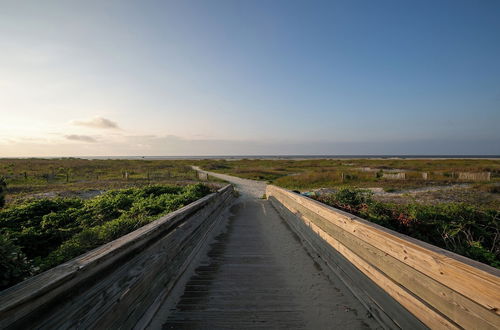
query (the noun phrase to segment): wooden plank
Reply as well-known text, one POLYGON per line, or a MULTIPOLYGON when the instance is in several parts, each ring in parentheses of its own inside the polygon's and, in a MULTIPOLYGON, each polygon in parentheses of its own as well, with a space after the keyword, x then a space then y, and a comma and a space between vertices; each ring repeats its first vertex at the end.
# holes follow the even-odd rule
POLYGON ((376 319, 388 329, 429 329, 425 325, 385 291, 377 285, 368 277, 320 236, 310 228, 310 226, 290 210, 282 204, 274 197, 270 195, 269 199, 280 214, 303 239, 315 250, 318 255, 328 266, 345 284, 364 305, 371 314, 376 319))
POLYGON ((387 254, 379 249, 347 232, 334 224, 288 199, 283 201, 297 211, 307 223, 313 223, 359 256, 384 273, 392 280, 399 284, 420 298, 440 312, 456 322, 466 328, 497 329, 500 325, 498 316, 471 300, 457 293, 453 290, 447 287, 387 254))
POLYGON ((411 312, 425 324, 431 328, 437 328, 456 329, 458 327, 450 322, 435 310, 424 303, 423 301, 412 294, 404 287, 400 285, 375 267, 373 266, 371 258, 364 259, 351 250, 352 242, 343 243, 337 239, 339 235, 339 230, 333 232, 334 236, 332 236, 332 227, 328 232, 309 219, 301 217, 302 213, 289 202, 292 200, 286 197, 281 197, 281 201, 299 217, 315 232, 323 239, 343 255, 374 282, 386 291, 397 301, 411 312))
POLYGON ((60 287, 61 282, 76 275, 77 272, 81 272, 88 267, 92 267, 97 259, 101 265, 105 258, 113 257, 121 250, 129 250, 132 245, 149 240, 160 233, 175 225, 186 216, 186 211, 196 210, 205 205, 213 195, 209 195, 185 207, 171 213, 157 220, 113 241, 86 253, 68 262, 47 271, 17 285, 0 292, 0 309, 2 312, 22 303, 26 300, 30 300, 35 296, 42 295, 56 287, 60 287), (143 238, 140 242, 138 237, 143 238))
MULTIPOLYGON (((434 256, 456 265, 457 261, 463 264, 461 268, 468 269, 476 276, 497 284, 499 287, 498 278, 500 275, 500 270, 484 264, 435 246, 394 231, 365 220, 361 218, 311 199, 293 193, 285 190, 280 192, 285 194, 290 197, 300 204, 302 204, 320 215, 326 211, 327 219, 329 215, 333 221, 340 221, 347 225, 364 225, 375 232, 379 232, 386 237, 393 239, 398 238, 401 240, 415 245, 415 247, 433 254, 434 256)), ((354 230, 355 228, 350 228, 354 230)))
MULTIPOLYGON (((200 223, 191 223, 191 221, 183 224, 167 237, 165 239, 167 244, 162 244, 146 251, 142 257, 143 261, 135 267, 140 274, 140 278, 135 278, 133 283, 125 285, 127 291, 120 290, 115 297, 116 301, 110 305, 109 311, 100 318, 92 327, 100 329, 111 329, 121 327, 128 328, 132 328, 148 307, 165 286, 168 286, 179 272, 184 259, 194 247, 194 243, 198 237, 193 232, 200 223), (126 317, 117 318, 116 315, 126 315, 126 317), (140 266, 146 267, 142 272, 140 266)), ((128 267, 129 272, 134 271, 128 267)))
MULTIPOLYGON (((500 319, 496 311, 478 303, 475 298, 482 299, 476 294, 473 298, 465 297, 453 287, 449 287, 441 282, 442 276, 432 277, 432 271, 424 272, 412 266, 417 261, 407 262, 411 258, 420 258, 429 259, 422 255, 428 251, 427 246, 418 245, 414 248, 415 242, 403 242, 404 255, 387 251, 394 248, 392 239, 397 240, 408 238, 400 234, 393 238, 389 237, 392 231, 382 231, 383 241, 377 235, 371 235, 367 230, 376 231, 380 229, 363 223, 359 224, 359 218, 343 213, 337 215, 336 210, 322 208, 318 213, 318 203, 287 191, 280 188, 270 187, 267 192, 268 196, 275 196, 295 212, 300 213, 307 222, 315 225, 329 235, 342 242, 344 248, 348 247, 351 252, 381 271, 397 283, 414 293, 452 320, 467 328, 500 328, 500 319), (352 217, 347 219, 347 215, 352 217)), ((483 280, 481 292, 493 290, 492 300, 498 302, 498 276, 496 282, 492 283, 491 278, 495 272, 483 267, 478 270, 478 278, 483 280), (485 280, 484 269, 488 271, 485 280)), ((450 266, 442 265, 450 258, 446 256, 442 259, 437 259, 442 270, 447 268, 447 271, 461 261, 454 259, 450 266)), ((466 263, 464 267, 458 267, 459 270, 467 270, 467 274, 471 272, 471 265, 466 263)), ((458 280, 451 278, 454 273, 447 275, 448 283, 453 283, 458 280)), ((433 247, 438 250, 432 250, 429 252, 436 255, 441 249, 433 247)), ((460 287, 464 288, 462 282, 460 287)))
POLYGON ((459 329, 456 325, 450 322, 434 310, 430 308, 425 304, 396 283, 392 281, 384 274, 379 271, 370 264, 358 256, 345 246, 312 223, 309 223, 312 230, 313 230, 338 251, 351 261, 359 269, 392 296, 400 303, 414 314, 418 319, 431 328, 436 329, 459 329))
MULTIPOLYGON (((142 262, 136 268, 142 275, 136 282, 127 286, 126 293, 119 296, 119 301, 112 305, 111 310, 92 327, 106 329, 122 327, 127 328, 133 328, 138 321, 160 293, 171 288, 178 277, 182 272, 182 268, 186 260, 217 216, 219 212, 226 204, 214 201, 211 206, 204 207, 188 221, 180 225, 175 231, 177 235, 161 239, 163 243, 142 253, 142 262), (126 315, 125 319, 116 318, 116 315, 126 315), (171 254, 171 250, 176 252, 171 254)), ((129 267, 129 272, 134 270, 129 267)))
POLYGON ((204 250, 211 239, 218 234, 218 230, 226 218, 227 213, 224 213, 224 210, 231 205, 234 200, 235 195, 231 192, 224 197, 224 201, 219 205, 213 221, 202 228, 198 229, 201 235, 195 244, 194 248, 190 251, 189 255, 182 257, 182 264, 180 265, 175 279, 170 281, 159 290, 160 294, 157 295, 147 309, 134 325, 134 329, 143 329, 149 326, 151 322, 162 306, 167 300, 170 301, 176 297, 174 292, 186 271, 189 271, 198 256, 200 252, 204 250))
MULTIPOLYGON (((142 252, 136 259, 126 263, 124 270, 127 273, 112 275, 122 284, 113 289, 108 285, 104 285, 104 289, 96 291, 107 291, 105 302, 107 307, 98 309, 98 317, 83 328, 100 328, 104 329, 121 328, 132 328, 159 294, 174 281, 180 273, 182 264, 193 248, 200 235, 200 231, 205 223, 210 222, 206 219, 215 219, 211 217, 215 209, 219 209, 215 201, 210 205, 206 206, 193 215, 190 220, 183 223, 153 246, 142 252)), ((77 297, 79 304, 85 301, 89 304, 102 301, 98 299, 84 299, 77 297)), ((86 318, 85 313, 80 313, 82 320, 86 318)), ((69 312, 74 312, 72 308, 69 312)))
POLYGON ((111 315, 112 320, 110 324, 117 326, 125 324, 132 326, 147 308, 158 292, 143 292, 148 288, 158 289, 175 278, 185 256, 189 254, 191 245, 202 236, 204 225, 208 225, 232 197, 232 186, 227 186, 222 189, 133 232, 73 260, 30 279, 0 293, 0 328, 23 327, 36 322, 40 328, 82 327, 93 325, 111 315), (106 314, 118 305, 128 302, 137 303, 133 309, 127 308, 118 313, 106 314), (172 268, 164 266, 173 260, 172 268), (156 252, 148 256, 148 250, 156 252))
POLYGON ((269 187, 268 194, 281 194, 289 197, 293 200, 309 209, 315 213, 333 222, 348 232, 382 250, 397 259, 412 267, 474 301, 500 316, 500 271, 494 268, 455 254, 390 230, 349 214, 277 187, 269 187))

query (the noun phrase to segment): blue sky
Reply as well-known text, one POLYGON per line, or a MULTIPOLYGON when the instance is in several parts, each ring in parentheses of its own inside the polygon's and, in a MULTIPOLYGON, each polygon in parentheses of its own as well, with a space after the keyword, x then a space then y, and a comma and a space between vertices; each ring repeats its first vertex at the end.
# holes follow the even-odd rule
POLYGON ((416 1, 333 1, 262 1, 258 0, 238 1, 0 1, 0 156, 157 155, 286 154, 500 154, 500 1, 416 1))

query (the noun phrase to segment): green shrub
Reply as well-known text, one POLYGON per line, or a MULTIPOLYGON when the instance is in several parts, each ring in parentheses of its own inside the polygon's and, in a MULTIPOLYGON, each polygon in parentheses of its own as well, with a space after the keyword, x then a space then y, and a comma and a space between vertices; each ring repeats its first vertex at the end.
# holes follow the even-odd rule
MULTIPOLYGON (((159 215, 166 214, 190 203, 202 197, 210 192, 209 188, 201 184, 187 186, 183 189, 170 190, 168 189, 163 190, 159 188, 154 189, 157 193, 155 198, 154 193, 150 193, 147 197, 135 199, 130 208, 119 217, 96 226, 85 229, 64 243, 41 262, 40 267, 43 269, 48 269, 73 258, 81 254, 120 237, 135 230, 148 223, 157 219, 159 215), (168 194, 161 194, 160 191, 171 191, 182 192, 178 195, 168 194)), ((134 192, 136 196, 146 196, 143 189, 134 192)), ((127 190, 123 193, 128 194, 132 190, 127 190)))
POLYGON ((401 205, 380 202, 372 200, 370 191, 353 188, 344 188, 333 194, 314 197, 324 203, 344 210, 357 215, 363 218, 388 228, 484 263, 500 268, 500 243, 498 238, 500 234, 500 211, 489 209, 484 209, 462 203, 445 203, 434 205, 423 205, 416 203, 401 205))
POLYGON ((9 228, 15 230, 19 230, 24 227, 35 226, 39 225, 44 215, 54 212, 59 212, 71 207, 78 208, 83 206, 83 201, 79 199, 69 198, 65 199, 57 198, 55 199, 42 199, 30 201, 0 211, 0 228, 9 228))
POLYGON ((37 256, 48 254, 52 249, 63 241, 66 237, 60 237, 52 232, 48 225, 48 232, 42 225, 42 221, 46 216, 46 222, 50 222, 50 214, 64 212, 69 208, 79 208, 83 206, 83 202, 78 199, 64 199, 58 198, 56 199, 43 199, 32 201, 0 211, 0 233, 8 233, 16 242, 21 247, 23 252, 31 259, 37 256))
POLYGON ((22 252, 20 247, 15 244, 12 240, 5 235, 0 235, 0 291, 19 282, 29 277, 34 273, 34 269, 30 262, 22 252))
MULTIPOLYGON (((210 188, 201 184, 182 186, 152 186, 109 191, 99 196, 89 200, 83 201, 79 199, 47 199, 32 201, 0 211, 0 235, 11 237, 18 245, 4 244, 11 249, 17 248, 20 256, 26 255, 28 264, 32 263, 42 270, 48 269, 128 233, 156 219, 161 215, 171 212, 192 202, 210 193, 210 188)), ((15 279, 22 280, 25 273, 21 273, 15 279)), ((0 254, 0 258, 9 260, 7 255, 0 254)), ((14 278, 12 274, 9 278, 14 278)))
POLYGON ((336 201, 340 204, 349 205, 353 207, 357 207, 363 204, 367 204, 372 202, 372 197, 373 193, 368 190, 356 188, 344 187, 335 192, 335 197, 336 201))
POLYGON ((7 189, 7 185, 5 179, 6 178, 0 177, 0 208, 2 208, 5 204, 5 197, 7 189))
POLYGON ((135 199, 140 197, 135 196, 136 189, 126 189, 124 190, 110 191, 94 198, 86 202, 82 210, 81 214, 77 219, 81 226, 87 228, 95 226, 104 223, 120 216, 124 212, 130 209, 135 199))
POLYGON ((185 189, 184 188, 180 186, 176 186, 154 185, 152 186, 148 186, 143 188, 138 192, 141 196, 142 197, 150 196, 151 195, 156 197, 157 196, 167 194, 177 194, 183 191, 185 189))

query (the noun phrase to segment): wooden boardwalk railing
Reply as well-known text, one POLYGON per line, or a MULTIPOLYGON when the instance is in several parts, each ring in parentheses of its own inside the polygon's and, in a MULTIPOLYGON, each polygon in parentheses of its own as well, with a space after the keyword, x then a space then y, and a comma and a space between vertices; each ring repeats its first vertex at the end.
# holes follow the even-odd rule
MULTIPOLYGON (((496 269, 376 225, 357 217, 281 188, 268 185, 266 195, 274 207, 291 226, 318 254, 343 281, 379 322, 387 328, 422 329, 428 328, 445 329, 500 329, 500 271, 496 269)), ((221 218, 220 214, 233 200, 233 186, 226 186, 218 191, 112 242, 6 290, 0 292, 0 328, 140 328, 148 325, 206 239, 210 230, 221 218)), ((254 246, 242 238, 231 241, 242 249, 241 260, 260 251, 262 242, 254 246), (244 250, 250 246, 255 250, 244 250)), ((218 284, 218 279, 235 281, 233 271, 207 277, 206 282, 218 284)), ((242 228, 256 221, 249 204, 242 203, 242 207, 251 213, 241 219, 242 228)), ((257 203, 254 207, 265 214, 258 219, 265 224, 270 216, 263 205, 257 203)), ((229 258, 215 254, 215 260, 235 260, 233 255, 229 258)), ((189 301, 191 306, 200 307, 202 303, 189 301)), ((184 297, 179 306, 185 307, 188 298, 184 297)), ((254 288, 253 284, 247 287, 249 295, 254 288)), ((247 279, 247 274, 241 273, 240 278, 247 279)), ((276 214, 277 223, 283 223, 276 214)), ((249 232, 241 231, 243 237, 249 232)))
POLYGON ((298 231, 311 242, 339 273, 352 288, 353 292, 385 323, 393 321, 395 326, 415 328, 415 324, 405 316, 378 290, 374 290, 363 283, 363 278, 367 278, 374 283, 425 325, 437 329, 454 329, 458 328, 475 329, 500 329, 500 274, 499 270, 390 230, 287 190, 269 185, 266 192, 268 198, 283 216, 290 220, 298 231))
POLYGON ((61 329, 73 328, 86 329, 103 329, 132 328, 143 322, 148 323, 144 319, 155 313, 158 304, 173 286, 186 267, 211 228, 219 218, 220 212, 230 204, 233 198, 233 187, 229 185, 220 190, 163 217, 129 234, 8 289, 0 292, 0 329, 24 329, 28 328, 61 329))

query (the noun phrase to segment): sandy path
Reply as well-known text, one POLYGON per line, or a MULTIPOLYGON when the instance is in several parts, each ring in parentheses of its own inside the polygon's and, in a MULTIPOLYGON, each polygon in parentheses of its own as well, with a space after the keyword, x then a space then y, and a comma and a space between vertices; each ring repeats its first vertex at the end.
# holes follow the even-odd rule
POLYGON ((240 178, 234 176, 223 174, 205 171, 196 166, 192 166, 193 169, 203 173, 207 173, 209 175, 229 182, 235 185, 236 190, 238 190, 243 198, 242 199, 246 200, 250 199, 261 198, 265 192, 266 186, 266 182, 246 179, 240 178))
POLYGON ((211 175, 232 182, 242 194, 233 206, 225 229, 211 244, 207 255, 203 257, 185 286, 184 291, 173 310, 159 324, 165 329, 218 329, 223 328, 242 329, 255 328, 278 329, 366 329, 379 327, 375 320, 367 315, 367 311, 342 283, 340 279, 329 277, 322 271, 321 266, 311 258, 299 239, 280 217, 267 200, 260 199, 265 189, 266 183, 237 178, 223 174, 209 173, 211 175))

